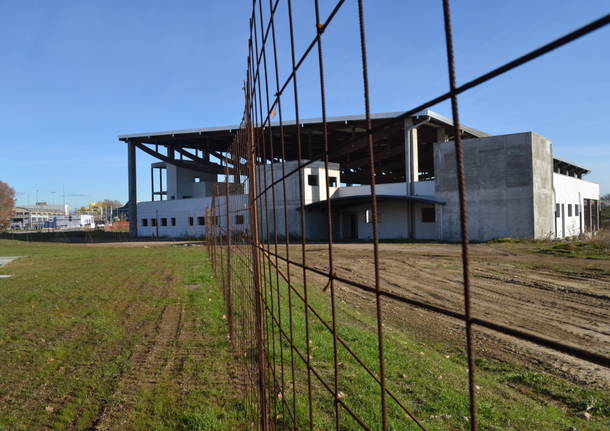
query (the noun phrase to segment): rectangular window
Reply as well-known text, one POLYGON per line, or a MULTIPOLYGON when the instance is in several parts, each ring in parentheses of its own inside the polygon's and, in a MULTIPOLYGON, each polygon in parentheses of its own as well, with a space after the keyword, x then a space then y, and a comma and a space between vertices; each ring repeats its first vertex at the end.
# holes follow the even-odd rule
POLYGON ((190 226, 193 226, 194 224, 194 217, 188 217, 188 222, 190 226))
POLYGON ((574 210, 575 216, 579 216, 580 214, 579 210, 580 212, 579 204, 575 204, 574 206, 574 210))
POLYGON ((173 217, 171 219, 171 226, 176 226, 176 219, 177 218, 173 217))
POLYGON ((560 204, 557 203, 555 206, 555 217, 558 218, 560 217, 560 204))
POLYGON ((201 182, 201 180, 199 176, 198 176, 194 178, 194 182, 197 183, 201 182))
POLYGON ((151 224, 154 228, 155 227, 157 226, 157 222, 156 218, 152 218, 151 220, 151 224))
POLYGON ((161 218, 161 226, 167 226, 167 218, 161 218))
POLYGON ((142 225, 143 227, 147 227, 148 225, 148 219, 144 218, 142 220, 142 225))
POLYGON ((421 208, 421 213, 422 223, 435 223, 436 219, 435 218, 436 213, 434 207, 423 207, 425 208, 421 208))
POLYGON ((308 185, 311 186, 318 186, 318 176, 316 175, 308 175, 308 185))
MULTIPOLYGON (((372 223, 373 223, 373 215, 372 210, 369 209, 365 211, 365 223, 369 224, 372 223)), ((377 213, 377 222, 378 224, 382 222, 382 214, 379 210, 377 213)))
POLYGON ((240 225, 244 224, 244 216, 242 215, 236 215, 235 218, 235 224, 240 225))
POLYGON ((329 177, 329 187, 337 187, 337 177, 331 176, 333 177, 329 177))
POLYGON ((198 225, 202 226, 205 225, 205 217, 197 217, 198 225))
POLYGON ((572 215, 572 204, 568 204, 568 217, 571 217, 572 215))

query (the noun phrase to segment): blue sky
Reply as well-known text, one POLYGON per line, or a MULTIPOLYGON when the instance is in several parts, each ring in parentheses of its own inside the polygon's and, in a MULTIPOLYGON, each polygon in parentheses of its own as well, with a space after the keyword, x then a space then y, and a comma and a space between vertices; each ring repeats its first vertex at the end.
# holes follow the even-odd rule
MULTIPOLYGON (((119 134, 234 124, 240 122, 250 2, 172 1, 38 1, 0 2, 0 49, 3 65, 0 69, 0 179, 16 188, 20 204, 41 200, 61 203, 63 191, 72 207, 91 201, 107 198, 125 201, 127 196, 126 147, 116 139, 119 134)), ((610 54, 610 28, 606 28, 460 96, 461 119, 464 123, 492 134, 534 131, 552 140, 555 155, 593 169, 589 180, 601 183, 602 192, 610 193, 610 54)), ((440 0, 431 2, 365 0, 372 107, 373 112, 404 111, 448 90, 440 0)), ((452 2, 458 83, 463 82, 610 12, 608 0, 566 1, 514 1, 462 0, 452 2)), ((355 1, 348 0, 325 35, 324 48, 329 115, 359 114, 363 109, 355 1)), ((320 107, 315 62, 305 62, 300 80, 302 118, 320 116, 320 107)), ((295 0, 298 53, 314 35, 312 2, 295 0)), ((148 179, 150 158, 139 153, 138 196, 145 201, 150 195, 148 179)), ((279 38, 281 71, 287 70, 287 37, 279 38)), ((286 11, 284 5, 278 9, 278 33, 286 35, 286 11)), ((450 117, 450 108, 445 102, 431 109, 450 117)), ((321 1, 323 17, 335 1, 321 1)))

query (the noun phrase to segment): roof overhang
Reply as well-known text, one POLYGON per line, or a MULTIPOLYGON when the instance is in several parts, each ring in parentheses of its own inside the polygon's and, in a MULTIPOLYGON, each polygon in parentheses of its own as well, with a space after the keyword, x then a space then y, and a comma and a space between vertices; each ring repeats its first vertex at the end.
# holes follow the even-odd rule
MULTIPOLYGON (((118 140, 125 142, 135 141, 142 142, 149 140, 154 141, 167 140, 185 138, 194 138, 198 136, 204 138, 209 135, 211 137, 221 134, 228 134, 232 137, 236 130, 240 129, 239 125, 224 126, 164 131, 129 134, 118 135, 118 140)), ((412 118, 416 119, 420 119, 428 117, 436 123, 449 126, 453 126, 453 121, 446 117, 433 111, 426 109, 413 115, 412 118)), ((327 124, 333 124, 342 123, 346 124, 362 122, 366 120, 366 115, 348 115, 346 116, 327 117, 327 124)), ((403 112, 392 112, 371 114, 371 120, 375 123, 380 123, 385 120, 390 120, 403 114, 403 112)), ((485 137, 491 135, 476 129, 462 125, 460 130, 476 137, 485 137)), ((322 124, 323 118, 311 118, 302 120, 298 123, 302 126, 322 124)), ((282 122, 283 127, 296 126, 296 120, 286 120, 282 122)), ((271 127, 280 127, 280 122, 271 122, 271 127)))
MULTIPOLYGON (((376 199, 378 203, 383 202, 412 202, 436 205, 443 205, 446 203, 431 196, 415 195, 377 195, 376 199)), ((371 195, 358 195, 356 196, 351 196, 335 198, 330 198, 331 207, 333 210, 340 209, 362 204, 370 204, 371 200, 371 195)), ((322 200, 304 206, 308 210, 325 209, 327 204, 327 200, 322 200)))
POLYGON ((553 158, 553 164, 554 170, 562 170, 570 172, 570 173, 574 173, 581 176, 590 173, 590 170, 586 168, 567 161, 556 158, 553 158))

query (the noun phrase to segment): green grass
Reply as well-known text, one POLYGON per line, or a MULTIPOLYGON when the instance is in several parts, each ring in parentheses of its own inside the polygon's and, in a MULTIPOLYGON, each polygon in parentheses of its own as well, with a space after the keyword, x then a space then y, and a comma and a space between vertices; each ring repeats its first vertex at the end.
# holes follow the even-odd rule
POLYGON ((157 382, 134 390, 132 406, 124 429, 146 430, 179 429, 186 430, 239 429, 241 403, 229 380, 225 364, 232 362, 224 322, 222 296, 213 281, 203 247, 115 248, 0 240, 0 256, 13 255, 27 256, 1 269, 0 273, 13 274, 12 278, 0 279, 0 430, 66 429, 85 430, 93 425, 106 405, 112 401, 120 380, 134 370, 132 359, 137 352, 153 341, 163 307, 176 300, 184 304, 192 335, 181 342, 179 349, 204 353, 184 358, 179 378, 174 375, 159 378, 157 382))
MULTIPOLYGON (((481 430, 559 430, 575 428, 579 430, 606 430, 610 424, 610 394, 596 387, 583 387, 554 376, 535 372, 519 364, 499 362, 481 357, 477 360, 478 410, 481 430), (584 410, 593 415, 588 421, 579 416, 584 410)), ((429 430, 468 429, 469 403, 466 360, 462 352, 431 345, 397 325, 388 321, 384 328, 387 386, 423 423, 429 430)), ((303 360, 295 356, 296 380, 291 379, 290 343, 268 327, 267 332, 272 365, 269 378, 277 382, 277 393, 284 380, 285 393, 276 399, 272 416, 278 424, 290 424, 289 410, 296 404, 297 422, 305 430, 308 422, 307 371, 303 360)), ((344 395, 343 402, 372 429, 379 429, 381 421, 379 386, 342 346, 338 346, 339 389, 344 395)), ((379 369, 375 320, 370 308, 355 309, 352 305, 337 301, 337 325, 339 335, 376 374, 379 369)), ((333 340, 328 330, 309 312, 311 363, 328 386, 333 387, 333 340)), ((334 429, 334 415, 333 398, 315 376, 311 374, 314 429, 334 429)), ((276 320, 281 319, 285 333, 290 333, 287 283, 279 282, 279 303, 275 282, 265 290, 268 304, 273 300, 276 320)), ((305 338, 305 307, 292 293, 292 310, 294 345, 305 358, 307 342, 305 338)), ((321 286, 310 280, 309 302, 330 325, 331 320, 330 295, 321 291, 321 286)), ((414 430, 419 428, 388 398, 389 430, 414 430)), ((361 429, 345 410, 340 409, 341 430, 361 429)), ((414 313, 412 309, 405 308, 404 313, 414 313)), ((303 293, 302 286, 296 286, 297 291, 303 293)))
POLYGON ((570 241, 553 244, 546 244, 538 249, 537 252, 543 254, 574 258, 597 259, 601 259, 606 260, 610 259, 610 241, 594 241, 570 241))
MULTIPOLYGON (((219 281, 213 278, 203 247, 116 248, 0 241, 0 255, 28 255, 0 270, 15 277, 0 281, 0 430, 63 429, 89 429, 105 406, 115 401, 117 387, 124 376, 134 371, 133 355, 153 339, 163 307, 177 301, 184 305, 192 334, 179 342, 178 351, 185 353, 178 373, 160 374, 154 383, 136 389, 123 429, 148 430, 243 430, 251 416, 250 404, 242 400, 227 365, 234 362, 227 339, 225 307, 219 281), (168 289, 174 289, 175 295, 167 295, 168 289)), ((480 356, 477 360, 480 430, 607 430, 610 425, 610 394, 593 386, 585 387, 517 364, 501 362, 480 356), (585 411, 593 416, 589 421, 578 415, 585 411)), ((392 321, 385 322, 386 372, 388 387, 431 430, 468 430, 468 401, 466 361, 459 347, 433 345, 392 321)), ((284 382, 285 392, 278 397, 280 385, 274 387, 272 419, 279 429, 291 421, 286 405, 295 405, 298 426, 308 429, 307 371, 302 360, 295 355, 295 380, 290 374, 290 344, 271 329, 267 318, 266 332, 271 364, 270 381, 284 382)), ((374 429, 380 428, 379 387, 342 346, 338 346, 339 387, 345 404, 374 429)), ((355 308, 352 304, 337 301, 338 334, 374 372, 378 372, 377 341, 374 315, 368 307, 355 308)), ((305 337, 305 308, 292 292, 294 347, 304 354, 309 343, 312 365, 326 383, 333 387, 333 339, 318 319, 309 312, 310 342, 305 337)), ((315 430, 334 429, 333 397, 312 374, 312 396, 315 430)), ((265 283, 265 295, 285 330, 289 332, 288 288, 280 279, 279 285, 265 283)), ((310 280, 309 301, 327 322, 331 322, 330 295, 310 280)), ((392 400, 388 399, 390 429, 395 431, 417 429, 392 400)), ((340 412, 341 430, 360 429, 344 410, 340 412)), ((236 318, 240 316, 240 298, 235 297, 236 318)), ((252 345, 251 332, 243 338, 252 345)), ((241 360, 251 365, 252 355, 241 360)))
POLYGON ((607 231, 601 230, 593 239, 577 240, 525 240, 510 238, 499 238, 489 241, 488 243, 511 249, 554 256, 573 258, 580 258, 596 260, 610 260, 610 235, 607 231))

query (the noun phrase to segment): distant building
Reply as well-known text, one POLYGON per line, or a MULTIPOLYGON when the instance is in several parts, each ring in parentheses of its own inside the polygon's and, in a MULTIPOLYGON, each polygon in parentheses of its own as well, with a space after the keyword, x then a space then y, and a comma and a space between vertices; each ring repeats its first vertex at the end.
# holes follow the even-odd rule
POLYGON ((11 220, 11 229, 43 229, 53 217, 68 216, 69 214, 69 207, 67 204, 59 205, 49 205, 45 202, 39 202, 32 206, 17 206, 14 211, 14 214, 11 220))
POLYGON ((71 215, 52 216, 48 221, 44 227, 46 228, 59 229, 71 229, 90 228, 94 228, 95 226, 94 216, 90 214, 69 214, 71 215))

